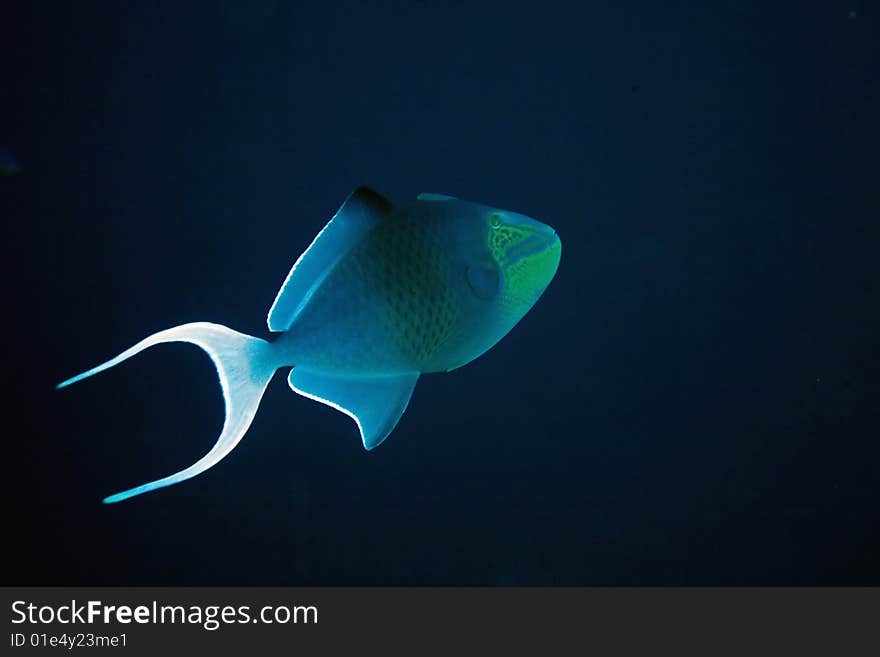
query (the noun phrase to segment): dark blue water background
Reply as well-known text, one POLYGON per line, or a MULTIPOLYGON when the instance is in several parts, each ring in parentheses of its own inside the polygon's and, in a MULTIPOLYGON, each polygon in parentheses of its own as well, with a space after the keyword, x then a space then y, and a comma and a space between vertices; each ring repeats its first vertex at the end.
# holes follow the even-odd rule
POLYGON ((0 20, 4 48, 0 142, 19 162, 20 173, 0 178, 5 303, 3 448, 4 584, 880 584, 878 493, 880 419, 878 131, 877 5, 869 2, 726 2, 357 2, 3 3, 0 20), (231 456, 198 479, 117 505, 101 506, 102 496, 178 470, 208 450, 222 425, 222 400, 209 359, 192 346, 163 345, 97 378, 58 393, 51 386, 159 329, 202 319, 265 337, 265 314, 293 261, 358 183, 400 199, 425 191, 451 194, 532 215, 557 228, 565 247, 557 278, 532 312, 490 353, 458 372, 423 378, 399 427, 381 448, 366 454, 351 419, 292 393, 277 374, 249 433, 231 456))

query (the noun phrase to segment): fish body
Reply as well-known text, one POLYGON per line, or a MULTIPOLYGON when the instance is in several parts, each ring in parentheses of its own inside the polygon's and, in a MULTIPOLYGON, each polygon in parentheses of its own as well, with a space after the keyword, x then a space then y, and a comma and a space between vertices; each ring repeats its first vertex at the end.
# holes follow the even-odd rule
POLYGON ((176 474, 106 498, 111 503, 189 478, 214 465, 236 445, 248 428, 271 377, 278 368, 290 366, 289 385, 295 392, 340 410, 356 420, 364 446, 372 450, 396 427, 420 374, 451 371, 470 362, 497 343, 528 312, 552 280, 560 261, 561 242, 553 229, 527 216, 441 195, 424 193, 410 203, 395 204, 366 187, 357 188, 293 266, 270 309, 267 321, 270 331, 278 334, 271 343, 215 324, 191 323, 154 334, 113 359, 58 385, 62 388, 106 369, 157 343, 175 341, 191 342, 203 348, 215 362, 226 404, 225 426, 214 448, 194 465, 176 474))
POLYGON ((497 239, 509 239, 503 232, 513 230, 533 238, 535 250, 541 249, 546 262, 544 276, 552 276, 559 259, 559 240, 552 229, 521 215, 504 213, 505 226, 492 227, 491 210, 482 205, 451 199, 447 200, 421 200, 395 208, 335 266, 276 344, 289 354, 290 364, 356 374, 413 371, 424 373, 448 371, 473 360, 505 335, 531 306, 549 282, 539 281, 524 295, 517 295, 517 279, 505 277, 492 252, 500 252, 497 239))

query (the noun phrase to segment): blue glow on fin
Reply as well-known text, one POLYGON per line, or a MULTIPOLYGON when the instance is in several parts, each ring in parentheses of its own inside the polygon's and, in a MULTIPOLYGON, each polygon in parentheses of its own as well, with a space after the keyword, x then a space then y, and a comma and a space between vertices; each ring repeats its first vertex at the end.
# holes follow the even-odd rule
POLYGON ((360 186, 350 195, 334 216, 315 238, 312 243, 293 265, 268 312, 267 322, 269 330, 275 332, 288 330, 296 317, 331 270, 368 232, 390 212, 392 203, 368 187, 360 186))
POLYGON ((446 201, 459 200, 455 197, 451 196, 442 194, 430 193, 421 193, 417 196, 417 200, 426 201, 446 201))
POLYGON ((122 362, 153 345, 170 342, 188 342, 201 347, 211 358, 216 368, 225 403, 225 417, 221 434, 207 454, 190 466, 174 474, 110 496, 102 501, 108 504, 118 502, 143 493, 180 482, 200 474, 217 463, 233 450, 250 426, 264 392, 276 368, 276 364, 271 356, 270 345, 263 340, 246 335, 216 324, 202 322, 187 324, 153 334, 105 363, 64 381, 55 387, 60 389, 101 372, 122 362))
POLYGON ((405 373, 393 375, 357 376, 333 374, 295 367, 289 377, 289 386, 299 394, 332 407, 352 417, 358 426, 364 446, 367 450, 371 450, 383 442, 393 429, 406 409, 419 376, 418 372, 405 373))

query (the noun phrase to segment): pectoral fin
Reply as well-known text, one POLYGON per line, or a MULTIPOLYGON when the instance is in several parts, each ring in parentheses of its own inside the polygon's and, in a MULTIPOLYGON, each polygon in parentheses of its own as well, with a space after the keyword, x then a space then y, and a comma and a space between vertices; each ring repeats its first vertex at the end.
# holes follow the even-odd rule
POLYGON ((331 374, 295 366, 289 377, 289 385, 297 393, 330 406, 352 417, 357 423, 365 449, 370 450, 381 444, 394 428, 406 409, 419 376, 419 372, 376 376, 358 376, 331 374))
POLYGON ((501 286, 501 274, 497 267, 479 266, 472 266, 467 269, 466 273, 469 286, 477 297, 484 300, 490 300, 496 296, 501 286))

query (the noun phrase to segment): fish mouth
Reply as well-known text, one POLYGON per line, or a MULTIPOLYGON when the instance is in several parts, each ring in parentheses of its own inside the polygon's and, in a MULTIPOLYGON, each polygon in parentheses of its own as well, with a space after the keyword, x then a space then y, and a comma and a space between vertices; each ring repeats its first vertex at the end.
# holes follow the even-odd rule
POLYGON ((512 265, 522 259, 537 255, 560 248, 557 244, 561 246, 559 238, 555 231, 546 227, 549 230, 536 231, 508 250, 505 256, 505 264, 508 266, 512 265))
POLYGON ((551 229, 551 233, 549 235, 543 236, 543 239, 541 243, 541 250, 555 248, 556 244, 559 243, 561 244, 560 240, 556 232, 551 229))
POLYGON ((540 227, 535 230, 534 235, 525 241, 530 242, 534 237, 535 241, 532 253, 536 253, 542 251, 549 250, 561 247, 561 241, 555 229, 539 222, 535 222, 540 227))
POLYGON ((547 256, 548 260, 556 259, 557 263, 561 249, 561 242, 555 229, 545 223, 524 215, 512 213, 506 217, 509 222, 524 232, 526 236, 508 250, 504 257, 504 264, 510 266, 523 259, 535 256, 547 256))

